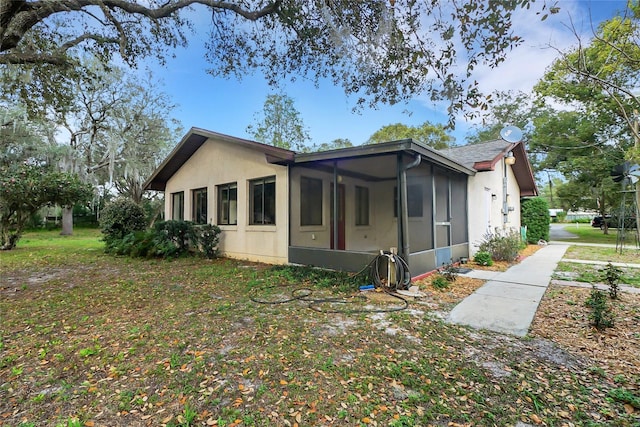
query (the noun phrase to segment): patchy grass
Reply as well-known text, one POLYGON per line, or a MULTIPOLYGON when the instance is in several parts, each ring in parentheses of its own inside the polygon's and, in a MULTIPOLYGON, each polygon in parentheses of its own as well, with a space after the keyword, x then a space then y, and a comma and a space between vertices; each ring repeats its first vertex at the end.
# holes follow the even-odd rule
POLYGON ((567 239, 567 243, 583 243, 616 244, 617 234, 617 228, 608 228, 608 234, 604 234, 604 230, 592 227, 590 224, 584 224, 569 224, 564 227, 565 230, 578 236, 578 238, 567 239))
POLYGON ((617 252, 615 248, 590 246, 577 246, 570 246, 564 256, 564 258, 586 260, 609 262, 635 263, 640 264, 640 251, 630 248, 625 247, 622 253, 617 252))
MULTIPOLYGON (((555 279, 591 283, 604 283, 603 276, 603 269, 607 266, 596 264, 587 264, 567 262, 560 262, 557 267, 554 276, 555 279)), ((636 268, 619 267, 622 273, 619 283, 636 287, 640 287, 640 269, 636 268)))
POLYGON ((15 251, 0 254, 0 317, 0 425, 171 426, 204 425, 232 426, 357 425, 400 426, 431 425, 514 425, 518 422, 552 425, 632 425, 638 421, 626 402, 638 397, 632 382, 616 381, 593 359, 573 356, 578 350, 538 338, 522 340, 448 325, 440 320, 444 309, 479 285, 454 282, 445 292, 430 290, 424 299, 410 302, 407 310, 382 313, 400 306, 397 300, 355 298, 358 283, 348 276, 311 269, 279 268, 227 260, 180 259, 172 261, 134 260, 103 255, 96 235, 76 239, 40 238, 39 233, 15 251))

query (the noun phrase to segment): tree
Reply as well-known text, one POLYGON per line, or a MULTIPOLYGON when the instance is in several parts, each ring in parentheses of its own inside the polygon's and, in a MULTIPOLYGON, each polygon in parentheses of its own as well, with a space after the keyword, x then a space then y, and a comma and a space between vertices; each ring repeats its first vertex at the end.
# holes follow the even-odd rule
POLYGON ((41 208, 48 204, 71 205, 89 200, 93 193, 91 186, 83 183, 74 175, 55 171, 51 167, 23 163, 17 165, 0 167, 0 250, 9 250, 14 248, 22 234, 26 221, 41 208))
POLYGON ((546 200, 550 208, 563 208, 566 212, 566 206, 562 204, 559 195, 559 189, 565 184, 558 174, 552 174, 548 169, 544 175, 543 173, 544 178, 540 179, 538 184, 539 196, 545 200, 546 200))
POLYGON ((638 138, 638 132, 634 130, 635 119, 634 111, 640 110, 640 99, 637 92, 637 83, 640 79, 640 46, 638 42, 640 35, 640 2, 628 2, 624 13, 600 24, 593 33, 593 37, 589 43, 585 43, 574 30, 579 45, 570 52, 559 52, 560 56, 555 62, 543 81, 539 85, 540 89, 555 97, 557 100, 569 103, 576 100, 591 105, 597 104, 625 121, 629 132, 635 132, 635 137, 638 138))
POLYGON ((399 123, 387 125, 377 131, 367 140, 366 144, 373 144, 398 140, 407 139, 412 139, 415 141, 437 149, 441 149, 449 147, 454 138, 446 133, 443 125, 439 124, 435 124, 425 121, 421 126, 409 126, 399 123))
POLYGON ((612 169, 626 159, 635 159, 632 110, 640 106, 634 94, 640 74, 640 48, 637 43, 640 32, 637 4, 630 4, 626 15, 616 17, 601 24, 596 30, 590 44, 585 44, 578 38, 578 46, 570 52, 563 52, 550 68, 535 89, 540 98, 539 105, 559 104, 569 111, 551 113, 551 109, 545 108, 546 113, 535 120, 537 137, 532 139, 532 145, 544 152, 545 158, 542 164, 551 167, 559 166, 564 176, 572 182, 570 187, 563 188, 562 193, 567 197, 571 196, 567 190, 576 191, 581 188, 581 198, 571 197, 577 206, 584 205, 580 200, 597 200, 601 215, 608 213, 609 205, 618 203, 619 184, 614 185, 609 176, 612 169))
MULTIPOLYGON (((186 12, 195 6, 204 6, 211 15, 211 38, 207 44, 212 75, 241 76, 256 68, 262 71, 270 83, 276 84, 284 76, 309 78, 317 82, 325 78, 342 85, 346 93, 358 97, 357 104, 395 103, 407 100, 417 94, 426 94, 433 100, 448 100, 451 123, 456 112, 465 109, 472 111, 487 108, 473 75, 478 65, 494 67, 503 62, 508 52, 524 40, 513 31, 512 16, 517 9, 530 9, 534 0, 478 2, 464 2, 400 0, 313 0, 306 2, 294 0, 248 0, 241 2, 226 2, 215 0, 151 0, 144 2, 125 0, 50 0, 46 1, 0 0, 0 64, 47 64, 55 66, 73 64, 77 50, 96 52, 106 61, 118 53, 127 64, 134 64, 144 56, 154 55, 163 60, 171 49, 186 45, 192 23, 186 12)), ((544 20, 549 13, 557 13, 559 8, 544 5, 536 12, 544 20)))
POLYGON ((316 152, 333 150, 337 149, 353 147, 352 142, 348 139, 339 138, 327 143, 318 144, 314 144, 308 148, 307 152, 316 152))
POLYGON ((532 107, 532 95, 523 92, 503 91, 498 91, 490 96, 488 113, 483 118, 482 125, 475 126, 474 133, 467 138, 468 144, 474 144, 499 139, 501 138, 500 132, 504 127, 509 125, 517 127, 523 131, 523 140, 527 139, 531 129, 532 120, 535 113, 532 107))
POLYGON ((584 110, 576 111, 557 111, 549 109, 534 119, 534 131, 529 142, 531 150, 540 154, 538 166, 539 170, 549 170, 559 172, 567 182, 558 189, 562 207, 566 209, 599 209, 603 216, 607 212, 612 203, 616 203, 619 187, 615 185, 610 176, 611 169, 623 160, 625 143, 619 139, 615 144, 605 131, 608 117, 596 111, 590 113, 584 110))
POLYGON ((35 159, 51 163, 56 155, 57 148, 53 139, 53 129, 49 124, 36 122, 28 119, 25 108, 18 106, 9 107, 0 104, 0 166, 9 166, 13 164, 35 159))
MULTIPOLYGON (((116 66, 104 64, 94 57, 85 57, 82 61, 82 66, 65 75, 55 68, 56 78, 46 77, 50 84, 47 91, 39 91, 39 80, 30 80, 11 86, 3 86, 5 99, 12 104, 26 105, 31 114, 31 121, 45 119, 58 129, 57 143, 60 148, 59 163, 61 170, 79 175, 82 180, 96 186, 114 182, 117 188, 139 202, 142 196, 142 183, 153 170, 169 145, 176 138, 169 116, 173 106, 150 78, 135 78, 116 66)), ((71 234, 73 226, 72 206, 63 206, 62 234, 71 234)), ((11 81, 8 71, 4 70, 3 78, 11 81)))
POLYGON ((141 205, 144 193, 143 186, 146 180, 168 153, 169 148, 179 137, 182 132, 181 126, 169 117, 174 107, 169 101, 167 95, 159 91, 153 86, 151 76, 148 76, 148 80, 142 84, 129 82, 126 89, 129 93, 129 98, 115 110, 106 137, 112 149, 113 159, 110 164, 108 180, 113 182, 119 194, 128 198, 141 205))
POLYGON ((267 96, 264 105, 263 111, 255 115, 256 124, 247 126, 247 132, 251 134, 256 141, 282 148, 298 151, 304 151, 306 142, 310 139, 299 112, 295 108, 293 99, 284 94, 272 94, 267 96))
MULTIPOLYGON (((640 101, 637 90, 640 77, 640 2, 627 2, 624 13, 600 24, 594 31, 591 41, 585 44, 574 30, 579 45, 571 52, 559 52, 560 56, 539 86, 539 90, 559 101, 569 104, 579 102, 588 107, 590 111, 598 111, 599 115, 610 118, 607 132, 616 136, 615 144, 624 154, 624 158, 640 164, 640 140, 638 110, 640 110, 640 101), (634 144, 628 141, 635 140, 634 144)), ((636 201, 640 204, 640 186, 636 186, 636 201)), ((638 217, 638 226, 640 226, 640 217, 638 217)))

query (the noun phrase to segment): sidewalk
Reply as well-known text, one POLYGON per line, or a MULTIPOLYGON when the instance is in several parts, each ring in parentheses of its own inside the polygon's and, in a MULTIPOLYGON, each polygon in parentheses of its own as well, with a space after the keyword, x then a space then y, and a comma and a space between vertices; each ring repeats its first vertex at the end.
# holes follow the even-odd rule
POLYGON ((504 272, 493 272, 471 271, 467 276, 488 280, 484 285, 462 301, 452 310, 447 319, 451 323, 465 325, 480 329, 484 329, 521 336, 526 335, 542 298, 558 263, 562 258, 570 244, 554 244, 542 248, 533 254, 504 272))

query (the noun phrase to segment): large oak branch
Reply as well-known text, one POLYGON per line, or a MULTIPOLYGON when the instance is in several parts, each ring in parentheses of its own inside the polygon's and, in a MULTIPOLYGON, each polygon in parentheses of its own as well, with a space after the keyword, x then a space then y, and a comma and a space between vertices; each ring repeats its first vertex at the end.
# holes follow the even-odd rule
MULTIPOLYGON (((248 20, 255 21, 263 17, 277 12, 280 6, 281 0, 273 0, 263 7, 255 10, 247 10, 232 2, 209 0, 184 0, 170 1, 158 8, 148 7, 138 3, 125 0, 48 0, 36 1, 14 0, 0 0, 0 63, 27 63, 38 62, 38 55, 44 63, 57 63, 63 58, 59 56, 61 49, 76 45, 73 41, 64 43, 53 53, 37 53, 33 52, 21 53, 14 51, 26 34, 36 25, 58 13, 78 12, 91 7, 99 7, 107 16, 109 21, 118 28, 120 23, 109 13, 111 11, 147 17, 152 21, 170 17, 182 9, 198 4, 214 9, 229 11, 248 20)), ((113 43, 112 39, 105 38, 105 42, 113 43)))

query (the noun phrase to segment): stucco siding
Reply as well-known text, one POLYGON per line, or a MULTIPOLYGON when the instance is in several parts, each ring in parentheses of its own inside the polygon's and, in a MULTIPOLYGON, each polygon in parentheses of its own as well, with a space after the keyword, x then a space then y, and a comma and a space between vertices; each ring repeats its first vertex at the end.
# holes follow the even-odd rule
POLYGON ((222 255, 235 258, 272 263, 286 263, 288 259, 288 186, 288 167, 267 163, 264 153, 239 145, 209 139, 202 145, 172 177, 167 183, 165 193, 165 217, 171 220, 171 194, 184 190, 184 220, 192 220, 192 189, 207 188, 207 211, 208 223, 218 224, 217 211, 218 185, 237 183, 237 225, 220 225, 222 232, 220 251, 222 255), (249 201, 250 197, 250 180, 275 176, 275 225, 250 225, 249 201))
POLYGON ((494 171, 479 172, 468 180, 469 239, 470 253, 474 254, 483 238, 488 233, 519 231, 520 227, 520 191, 511 167, 507 166, 507 205, 514 209, 508 212, 506 224, 502 213, 504 198, 504 185, 503 181, 504 173, 503 164, 499 163, 494 171))

